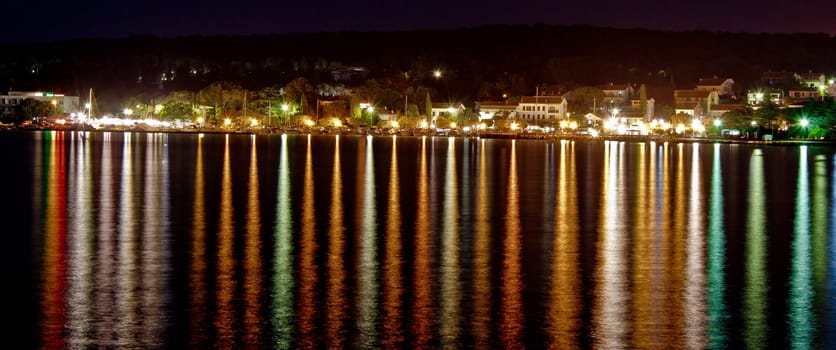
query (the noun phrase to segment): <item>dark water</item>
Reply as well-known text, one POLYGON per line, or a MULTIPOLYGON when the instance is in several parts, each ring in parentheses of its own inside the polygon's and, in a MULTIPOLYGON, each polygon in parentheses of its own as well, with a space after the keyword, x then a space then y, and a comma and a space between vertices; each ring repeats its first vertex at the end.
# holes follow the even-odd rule
POLYGON ((836 147, 495 140, 395 137, 190 135, 46 132, 2 134, 4 242, 7 274, 20 339, 41 348, 131 347, 136 348, 392 348, 543 348, 836 348, 836 147))

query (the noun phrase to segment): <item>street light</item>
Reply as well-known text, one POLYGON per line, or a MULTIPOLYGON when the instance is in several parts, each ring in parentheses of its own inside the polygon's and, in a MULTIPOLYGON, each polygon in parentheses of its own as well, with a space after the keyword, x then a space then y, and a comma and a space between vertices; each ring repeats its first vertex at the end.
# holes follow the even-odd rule
POLYGON ((807 135, 807 127, 809 124, 809 120, 805 118, 800 120, 800 124, 804 129, 804 136, 806 139, 807 135))
POLYGON ((719 127, 721 126, 721 120, 719 119, 715 119, 714 122, 714 126, 719 127))
POLYGON ((435 71, 434 69, 433 76, 437 79, 438 79, 442 77, 442 71, 440 69, 436 69, 435 71))
POLYGON ((127 109, 123 109, 123 114, 126 116, 131 116, 133 112, 133 110, 126 108, 127 109))

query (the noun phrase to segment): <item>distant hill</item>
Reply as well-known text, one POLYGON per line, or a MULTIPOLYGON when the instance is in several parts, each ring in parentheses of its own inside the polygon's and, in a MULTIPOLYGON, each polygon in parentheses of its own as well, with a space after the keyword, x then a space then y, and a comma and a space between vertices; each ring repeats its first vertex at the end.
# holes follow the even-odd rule
POLYGON ((697 31, 677 32, 573 26, 511 26, 498 25, 473 28, 395 32, 354 32, 276 35, 189 37, 165 38, 138 36, 120 39, 94 39, 35 44, 6 45, 0 58, 0 90, 48 89, 73 94, 83 94, 91 87, 95 88, 100 101, 116 103, 131 95, 185 89, 197 90, 219 79, 235 81, 250 89, 284 83, 298 76, 306 76, 315 83, 331 81, 330 68, 341 65, 360 66, 369 69, 369 78, 382 79, 408 72, 410 78, 424 82, 434 68, 442 67, 449 95, 458 99, 476 96, 482 84, 506 80, 513 75, 518 83, 534 92, 535 83, 549 83, 567 87, 615 82, 633 82, 661 88, 692 88, 699 77, 732 77, 741 87, 753 82, 766 70, 836 72, 836 39, 826 34, 762 34, 697 31))

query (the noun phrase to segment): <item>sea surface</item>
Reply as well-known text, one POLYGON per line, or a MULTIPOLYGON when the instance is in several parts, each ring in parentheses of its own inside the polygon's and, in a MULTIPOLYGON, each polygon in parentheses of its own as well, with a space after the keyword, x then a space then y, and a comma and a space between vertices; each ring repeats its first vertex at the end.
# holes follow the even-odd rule
POLYGON ((16 324, 11 338, 28 348, 587 348, 836 348, 836 147, 594 141, 538 141, 435 137, 179 134, 47 131, 0 133, 1 222, 6 316, 16 324))

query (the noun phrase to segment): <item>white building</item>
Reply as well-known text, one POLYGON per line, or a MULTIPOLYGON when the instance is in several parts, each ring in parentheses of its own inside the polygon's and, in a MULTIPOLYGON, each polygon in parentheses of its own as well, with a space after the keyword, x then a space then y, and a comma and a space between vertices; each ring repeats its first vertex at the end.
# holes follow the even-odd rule
POLYGON ((713 78, 700 78, 698 81, 697 86, 695 90, 702 91, 716 92, 720 96, 729 96, 733 95, 733 88, 734 82, 732 79, 724 78, 719 78, 715 77, 713 78))
POLYGON ((605 97, 603 104, 608 104, 612 107, 613 106, 619 106, 623 103, 631 98, 636 92, 634 88, 629 84, 623 84, 607 83, 609 84, 599 85, 598 88, 604 93, 605 97))
POLYGON ((511 118, 515 117, 517 108, 519 104, 506 101, 480 101, 475 103, 477 112, 478 111, 480 120, 487 120, 492 119, 496 116, 502 116, 507 118, 511 118))
POLYGON ((465 108, 462 104, 450 103, 432 103, 431 118, 433 121, 440 117, 455 117, 464 113, 465 108))
POLYGON ((775 88, 771 89, 751 90, 747 91, 747 101, 749 105, 754 106, 759 105, 767 99, 773 103, 781 106, 784 102, 784 95, 783 90, 775 88))
POLYGON ((516 109, 517 118, 529 121, 533 121, 556 120, 566 118, 568 103, 562 96, 522 96, 519 104, 516 109))
POLYGON ((68 114, 82 111, 79 103, 79 97, 75 96, 67 96, 63 94, 55 94, 51 92, 33 92, 11 91, 4 95, 0 95, 0 115, 6 116, 14 114, 17 106, 27 99, 32 99, 51 103, 57 107, 61 108, 62 113, 68 114))

